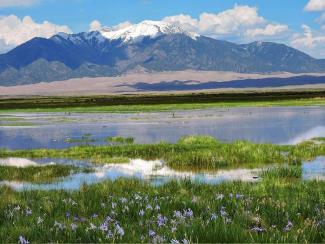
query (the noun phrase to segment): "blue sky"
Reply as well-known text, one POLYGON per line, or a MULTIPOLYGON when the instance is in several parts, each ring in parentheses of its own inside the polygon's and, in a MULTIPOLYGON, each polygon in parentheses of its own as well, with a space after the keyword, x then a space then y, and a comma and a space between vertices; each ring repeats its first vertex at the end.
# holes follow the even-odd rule
POLYGON ((325 58, 325 0, 0 0, 0 49, 9 49, 34 36, 40 36, 47 37, 56 32, 63 31, 76 33, 89 30, 89 24, 96 19, 103 26, 115 26, 122 22, 137 23, 147 19, 154 20, 167 20, 179 25, 183 25, 185 29, 216 38, 242 43, 257 40, 282 42, 300 49, 314 56, 325 58), (44 26, 44 21, 50 22, 44 26), (27 20, 25 16, 31 16, 27 20))
POLYGON ((100 21, 105 25, 115 25, 121 22, 128 21, 136 23, 146 19, 159 20, 167 16, 182 14, 187 14, 197 18, 203 12, 217 13, 232 8, 235 4, 253 6, 258 8, 260 15, 268 19, 282 23, 288 23, 294 30, 299 30, 302 24, 307 24, 313 27, 317 26, 316 20, 318 13, 303 11, 308 1, 306 0, 117 0, 43 0, 30 6, 18 7, 12 7, 0 9, 0 15, 7 15, 14 14, 20 17, 28 15, 32 17, 35 21, 40 22, 47 20, 57 24, 64 24, 69 26, 73 31, 78 32, 87 30, 90 22, 96 19, 100 21))

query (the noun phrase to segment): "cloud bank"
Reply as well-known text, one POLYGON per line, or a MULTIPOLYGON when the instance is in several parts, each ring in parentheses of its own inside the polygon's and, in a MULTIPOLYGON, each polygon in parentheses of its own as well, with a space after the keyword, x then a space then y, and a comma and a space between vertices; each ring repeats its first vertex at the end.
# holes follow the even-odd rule
POLYGON ((313 29, 309 26, 304 23, 301 27, 302 32, 298 33, 294 33, 289 43, 294 47, 299 49, 315 57, 320 57, 325 58, 325 0, 309 0, 307 4, 304 9, 305 11, 312 12, 320 12, 320 17, 314 21, 319 24, 319 29, 313 29))
POLYGON ((48 38, 60 32, 71 33, 71 31, 68 26, 62 25, 58 25, 51 23, 47 21, 40 23, 35 22, 30 16, 26 16, 21 19, 14 15, 0 17, 0 52, 6 51, 13 47, 17 46, 35 37, 43 37, 48 38))

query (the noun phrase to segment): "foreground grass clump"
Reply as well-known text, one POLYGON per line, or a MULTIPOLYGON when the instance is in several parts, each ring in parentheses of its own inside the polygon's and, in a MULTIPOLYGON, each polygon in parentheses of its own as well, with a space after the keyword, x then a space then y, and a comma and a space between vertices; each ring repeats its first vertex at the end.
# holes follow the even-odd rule
POLYGON ((318 156, 325 155, 325 144, 321 144, 310 141, 296 145, 289 146, 269 144, 257 144, 245 141, 239 141, 228 143, 223 143, 218 141, 213 138, 204 136, 192 136, 181 138, 177 144, 165 143, 141 145, 137 144, 127 144, 108 146, 93 146, 87 145, 58 150, 50 149, 22 150, 14 151, 0 150, 0 157, 16 157, 39 158, 47 157, 52 158, 86 159, 98 163, 108 163, 113 162, 117 158, 124 162, 128 162, 127 158, 140 158, 149 160, 154 159, 160 159, 165 160, 170 167, 180 170, 199 170, 203 169, 208 170, 212 170, 229 167, 255 167, 267 164, 283 163, 294 164, 300 163, 304 160, 311 160, 318 156))
POLYGON ((295 179, 293 178, 300 179, 302 176, 302 170, 301 166, 294 166, 290 167, 284 166, 279 166, 281 167, 271 168, 263 171, 261 176, 264 178, 277 178, 282 179, 280 178, 287 179, 295 179))
POLYGON ((87 243, 108 242, 134 243, 139 242, 150 243, 154 242, 181 243, 197 242, 204 243, 227 242, 282 242, 286 243, 297 242, 325 242, 325 182, 301 182, 279 181, 274 179, 270 181, 262 181, 256 184, 239 182, 216 185, 193 184, 188 181, 172 182, 162 186, 156 187, 133 180, 121 180, 90 186, 85 186, 79 191, 70 192, 62 191, 33 191, 15 192, 5 187, 0 188, 0 242, 11 243, 21 240, 27 240, 31 242, 87 243))
POLYGON ((34 183, 47 183, 52 182, 62 177, 68 176, 73 173, 79 172, 81 170, 73 166, 53 165, 49 165, 47 166, 41 166, 43 167, 36 166, 32 166, 24 168, 11 167, 7 166, 0 166, 0 181, 22 181, 34 183))

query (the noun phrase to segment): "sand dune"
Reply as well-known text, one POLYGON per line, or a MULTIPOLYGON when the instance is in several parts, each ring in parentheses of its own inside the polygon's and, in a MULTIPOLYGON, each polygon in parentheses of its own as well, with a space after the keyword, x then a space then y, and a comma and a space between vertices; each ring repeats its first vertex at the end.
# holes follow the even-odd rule
MULTIPOLYGON (((185 71, 165 72, 155 73, 131 73, 121 76, 113 77, 83 78, 73 79, 62 81, 58 81, 47 83, 42 83, 8 87, 0 87, 0 96, 7 96, 34 95, 95 95, 110 94, 147 92, 143 90, 140 91, 133 86, 140 82, 151 84, 159 83, 163 81, 170 82, 177 80, 195 84, 200 83, 204 83, 213 81, 218 82, 223 82, 236 80, 253 79, 262 79, 275 77, 280 78, 287 78, 297 76, 297 74, 287 73, 259 74, 248 74, 228 72, 202 71, 187 70, 185 71)), ((295 88, 325 88, 325 84, 315 84, 313 85, 291 86, 295 88)), ((299 74, 299 76, 303 75, 320 76, 325 76, 325 74, 299 74)), ((221 90, 233 90, 233 88, 227 89, 218 89, 221 90)), ((282 89, 287 87, 279 87, 282 89)), ((273 87, 272 89, 277 89, 273 87)))

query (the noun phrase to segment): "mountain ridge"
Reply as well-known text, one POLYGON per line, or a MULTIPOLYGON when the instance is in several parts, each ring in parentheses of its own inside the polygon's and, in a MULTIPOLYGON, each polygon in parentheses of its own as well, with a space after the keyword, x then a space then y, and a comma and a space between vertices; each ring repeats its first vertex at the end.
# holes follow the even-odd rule
POLYGON ((19 46, 5 54, 0 55, 0 86, 10 86, 85 77, 96 77, 121 75, 135 69, 141 69, 151 72, 176 71, 190 69, 208 71, 223 71, 245 73, 265 73, 280 72, 303 73, 320 73, 325 72, 325 60, 316 59, 300 51, 285 45, 271 42, 254 42, 247 44, 237 44, 226 41, 218 40, 184 31, 179 27, 156 21, 149 21, 126 27, 120 30, 83 32, 78 34, 70 34, 60 33, 50 38, 35 38, 19 46))

